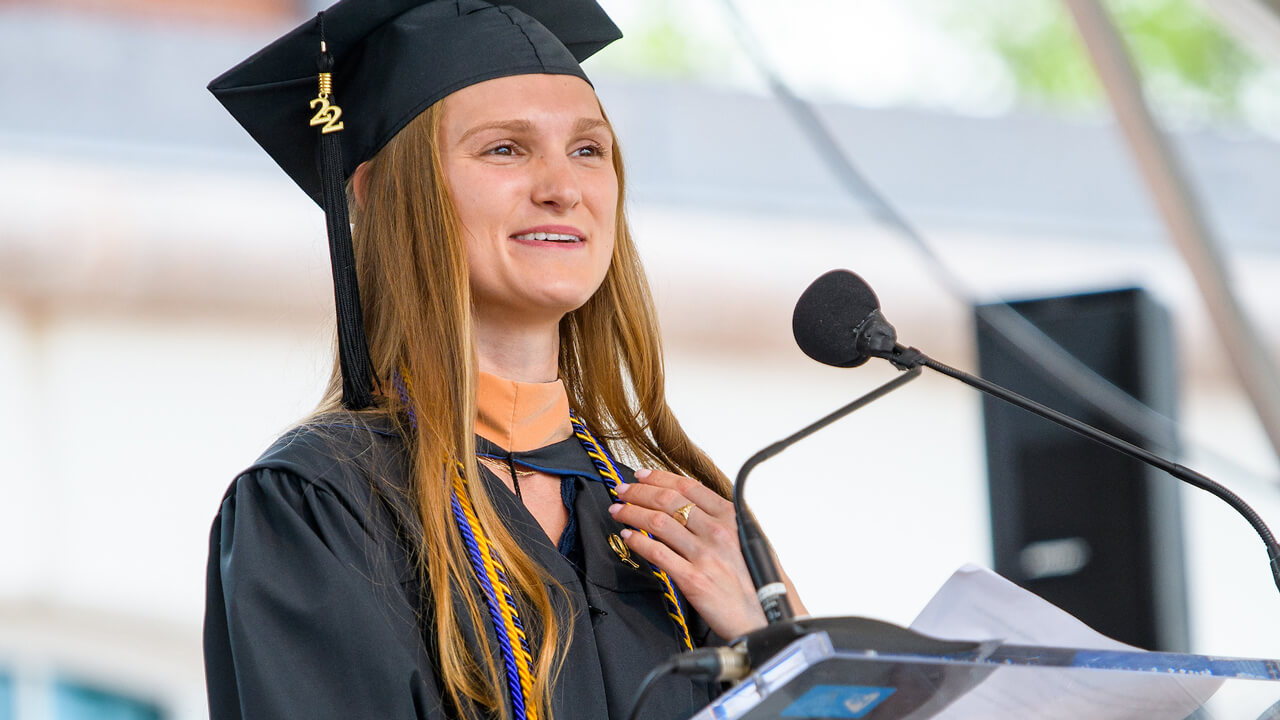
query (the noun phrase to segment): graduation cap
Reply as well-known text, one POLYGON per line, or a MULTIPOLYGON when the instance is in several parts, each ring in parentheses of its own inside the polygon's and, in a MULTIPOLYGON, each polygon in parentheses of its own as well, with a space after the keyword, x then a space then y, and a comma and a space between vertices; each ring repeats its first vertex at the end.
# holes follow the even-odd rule
POLYGON ((489 79, 524 74, 559 74, 587 78, 578 63, 622 35, 595 0, 505 0, 500 4, 476 0, 343 0, 277 40, 211 82, 208 89, 295 182, 325 210, 335 287, 344 406, 356 409, 372 406, 374 375, 363 328, 344 186, 358 165, 372 157, 417 115, 452 92, 489 79))

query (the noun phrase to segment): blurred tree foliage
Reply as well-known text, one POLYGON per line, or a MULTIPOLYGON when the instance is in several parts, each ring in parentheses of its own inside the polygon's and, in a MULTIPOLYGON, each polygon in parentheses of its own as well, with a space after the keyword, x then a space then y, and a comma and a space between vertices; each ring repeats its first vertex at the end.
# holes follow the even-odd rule
MULTIPOLYGON (((1242 91, 1260 69, 1260 64, 1228 35, 1196 0, 1102 0, 1123 35, 1148 90, 1158 104, 1182 114, 1208 119, 1239 118, 1242 91)), ((1102 102, 1102 91, 1066 6, 1059 0, 918 0, 921 10, 976 43, 997 53, 1013 76, 1021 100, 1062 109, 1094 108, 1102 102)))

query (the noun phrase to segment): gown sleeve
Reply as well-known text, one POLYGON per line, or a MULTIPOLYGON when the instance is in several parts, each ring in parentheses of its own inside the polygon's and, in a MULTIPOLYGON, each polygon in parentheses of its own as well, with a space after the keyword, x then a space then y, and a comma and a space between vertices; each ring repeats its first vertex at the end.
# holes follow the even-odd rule
POLYGON ((285 470, 258 469, 240 477, 228 492, 211 532, 204 641, 211 720, 266 720, 279 718, 344 719, 359 717, 396 720, 444 718, 439 689, 417 620, 416 593, 393 568, 404 567, 402 558, 389 557, 388 544, 376 537, 377 513, 328 486, 311 482, 285 470))

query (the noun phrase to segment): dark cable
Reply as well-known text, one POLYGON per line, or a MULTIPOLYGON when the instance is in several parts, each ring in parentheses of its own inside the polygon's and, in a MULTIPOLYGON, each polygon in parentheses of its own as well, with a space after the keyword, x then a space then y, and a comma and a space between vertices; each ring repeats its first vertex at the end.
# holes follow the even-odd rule
POLYGON ((644 678, 632 702, 631 709, 627 716, 627 720, 638 720, 639 712, 643 702, 652 688, 656 686, 656 681, 664 676, 675 672, 676 664, 676 657, 668 659, 651 670, 644 678))
POLYGON ((637 720, 642 703, 660 678, 670 674, 707 678, 713 681, 736 680, 746 676, 749 671, 748 657, 745 650, 717 646, 702 648, 680 653, 671 657, 651 670, 642 681, 632 702, 631 709, 627 716, 628 720, 637 720))

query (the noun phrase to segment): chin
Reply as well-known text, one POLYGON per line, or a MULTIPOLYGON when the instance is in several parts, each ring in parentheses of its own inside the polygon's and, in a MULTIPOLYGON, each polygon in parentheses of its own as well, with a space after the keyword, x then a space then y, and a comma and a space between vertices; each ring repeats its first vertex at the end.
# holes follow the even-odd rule
POLYGON ((548 307, 554 307, 556 312, 562 317, 581 308, 590 300, 594 292, 586 294, 581 294, 570 297, 565 297, 559 298, 554 302, 548 303, 548 307))
POLYGON ((491 284, 472 285, 473 300, 478 306, 490 308, 496 318, 501 314, 510 318, 523 317, 540 324, 545 321, 556 321, 586 304, 599 291, 604 279, 584 278, 582 274, 576 273, 571 277, 556 277, 550 273, 524 273, 519 277, 508 278, 498 288, 491 284))
POLYGON ((547 278, 543 277, 541 283, 529 285, 530 291, 530 301, 535 304, 544 304, 549 307, 560 307, 566 312, 578 309, 588 301, 599 289, 603 283, 603 276, 597 281, 584 282, 582 276, 578 276, 560 281, 547 282, 547 278))

